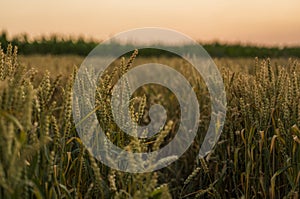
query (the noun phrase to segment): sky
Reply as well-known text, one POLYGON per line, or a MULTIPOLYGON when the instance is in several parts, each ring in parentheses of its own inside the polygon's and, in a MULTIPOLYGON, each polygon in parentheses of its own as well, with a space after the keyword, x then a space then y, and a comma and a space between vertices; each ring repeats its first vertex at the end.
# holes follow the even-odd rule
POLYGON ((136 28, 149 27, 159 27, 172 29, 180 32, 196 40, 207 42, 217 41, 229 43, 236 43, 279 46, 288 45, 300 45, 300 0, 253 0, 249 1, 241 0, 187 0, 183 1, 177 0, 110 0, 106 1, 96 0, 53 0, 49 1, 41 0, 0 0, 0 30, 6 30, 9 35, 15 35, 21 33, 28 33, 31 37, 35 37, 43 35, 50 35, 54 33, 62 35, 84 36, 86 38, 93 38, 99 40, 104 40, 120 32, 136 28))

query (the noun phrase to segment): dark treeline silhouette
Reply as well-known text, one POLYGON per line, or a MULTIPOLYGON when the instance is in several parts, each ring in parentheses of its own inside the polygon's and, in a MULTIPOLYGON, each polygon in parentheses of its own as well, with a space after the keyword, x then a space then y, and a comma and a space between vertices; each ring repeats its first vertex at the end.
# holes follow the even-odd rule
MULTIPOLYGON (((99 43, 93 40, 86 40, 82 38, 78 38, 74 39, 61 37, 57 35, 53 35, 49 37, 42 37, 38 39, 29 40, 27 34, 23 34, 15 36, 9 39, 6 32, 2 31, 0 34, 0 42, 3 49, 6 49, 9 44, 11 44, 18 47, 19 53, 24 55, 35 54, 50 54, 59 55, 70 54, 84 56, 88 55, 94 47, 96 47, 99 43)), ((300 47, 281 47, 283 48, 275 47, 260 47, 252 45, 228 44, 221 44, 216 42, 214 43, 206 44, 202 44, 205 50, 213 57, 281 57, 300 57, 300 47)), ((157 56, 156 50, 151 49, 144 49, 142 56, 157 56)), ((107 52, 116 47, 120 48, 119 44, 115 43, 116 44, 106 45, 107 52)), ((169 53, 163 53, 164 56, 169 56, 169 53)), ((130 46, 123 47, 121 48, 129 48, 130 46)))

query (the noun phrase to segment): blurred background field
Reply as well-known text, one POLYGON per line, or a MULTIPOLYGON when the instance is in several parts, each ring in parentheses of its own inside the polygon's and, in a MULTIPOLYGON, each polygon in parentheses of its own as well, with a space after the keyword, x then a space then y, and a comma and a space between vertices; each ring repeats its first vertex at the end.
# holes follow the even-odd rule
MULTIPOLYGON (((25 65, 30 68, 32 67, 38 69, 38 71, 43 72, 47 69, 49 71, 52 77, 53 77, 59 74, 64 75, 69 75, 73 70, 75 66, 79 68, 85 58, 86 57, 75 55, 50 55, 52 54, 44 55, 35 54, 33 55, 19 55, 19 60, 21 64, 25 65)), ((218 58, 214 57, 213 60, 218 68, 222 68, 223 67, 228 68, 235 72, 243 72, 250 73, 254 68, 255 64, 255 60, 253 57, 245 58, 232 58, 228 57, 218 58)), ((284 66, 287 62, 292 62, 299 59, 295 57, 291 58, 285 57, 271 59, 271 64, 274 65, 284 66)), ((171 61, 176 61, 176 58, 164 58, 159 58, 160 62, 167 64, 171 61)), ((152 58, 151 57, 147 58, 139 59, 137 63, 146 63, 150 60, 157 59, 157 57, 152 58)))

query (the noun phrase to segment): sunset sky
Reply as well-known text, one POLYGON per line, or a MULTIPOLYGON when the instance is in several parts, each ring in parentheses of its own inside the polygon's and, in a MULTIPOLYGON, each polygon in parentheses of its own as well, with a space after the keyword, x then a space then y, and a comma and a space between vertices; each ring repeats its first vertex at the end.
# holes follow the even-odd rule
POLYGON ((300 45, 300 0, 253 0, 249 1, 233 0, 188 0, 184 1, 168 0, 130 0, 126 1, 122 0, 111 0, 107 1, 93 0, 54 0, 50 1, 36 0, 29 0, 25 1, 15 0, 0 1, 0 30, 5 30, 11 35, 26 32, 32 36, 49 35, 52 33, 58 33, 64 35, 69 35, 90 37, 101 40, 106 39, 115 34, 124 31, 135 28, 149 27, 149 26, 169 28, 183 33, 197 40, 208 42, 217 40, 223 42, 236 42, 257 44, 264 45, 300 45))

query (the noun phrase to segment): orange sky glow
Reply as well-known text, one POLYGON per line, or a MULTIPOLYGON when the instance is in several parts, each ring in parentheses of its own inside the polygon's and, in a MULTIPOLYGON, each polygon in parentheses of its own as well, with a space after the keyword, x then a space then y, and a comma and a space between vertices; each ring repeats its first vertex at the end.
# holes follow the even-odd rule
POLYGON ((91 38, 102 40, 120 32, 135 28, 149 27, 162 27, 176 30, 189 36, 196 40, 207 42, 216 41, 231 43, 235 43, 267 45, 300 45, 300 0, 254 0, 250 1, 232 0, 228 1, 222 0, 189 0, 185 1, 167 0, 154 0, 150 1, 140 0, 112 0, 108 1, 92 0, 54 0, 50 1, 32 0, 23 1, 13 0, 0 2, 0 30, 5 30, 11 35, 15 35, 21 33, 28 33, 31 37, 35 37, 43 35, 49 35, 53 33, 64 35, 83 36, 87 38, 91 38))

